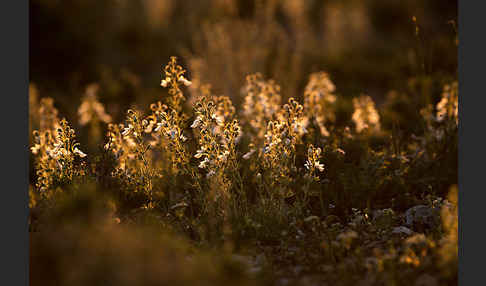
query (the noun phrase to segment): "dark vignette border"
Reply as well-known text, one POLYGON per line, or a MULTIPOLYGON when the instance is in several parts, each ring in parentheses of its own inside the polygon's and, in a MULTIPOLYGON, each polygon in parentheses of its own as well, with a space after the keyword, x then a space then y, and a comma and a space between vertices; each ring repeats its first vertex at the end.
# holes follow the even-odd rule
POLYGON ((0 205, 0 216, 2 221, 1 236, 1 250, 0 255, 2 262, 0 280, 0 285, 28 285, 29 281, 28 276, 29 269, 28 258, 29 245, 28 222, 28 105, 28 0, 17 0, 13 1, 2 1, 0 6, 1 54, 1 104, 1 129, 2 155, 0 159, 1 172, 2 176, 0 205))
POLYGON ((485 97, 484 93, 486 81, 485 69, 486 65, 486 42, 484 38, 484 28, 486 21, 484 14, 486 7, 486 1, 471 1, 457 0, 459 5, 458 9, 459 15, 459 47, 458 51, 459 77, 459 160, 459 250, 459 285, 483 285, 485 280, 484 259, 484 246, 486 239, 484 232, 484 215, 482 211, 486 209, 486 200, 485 183, 482 179, 486 178, 484 166, 486 155, 484 135, 485 125, 485 97), (465 231, 469 232, 466 240, 465 231))

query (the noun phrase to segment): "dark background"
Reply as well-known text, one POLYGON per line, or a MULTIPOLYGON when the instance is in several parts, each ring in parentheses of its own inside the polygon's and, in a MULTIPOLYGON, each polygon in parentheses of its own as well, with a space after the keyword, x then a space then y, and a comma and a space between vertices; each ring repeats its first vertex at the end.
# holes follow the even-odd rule
POLYGON ((100 98, 117 121, 121 119, 122 111, 135 102, 143 107, 165 95, 165 91, 159 86, 161 69, 172 55, 179 56, 184 66, 204 81, 211 83, 216 93, 228 94, 238 104, 240 100, 239 89, 244 82, 245 75, 251 72, 261 72, 267 77, 275 78, 282 87, 283 98, 299 97, 311 72, 321 70, 328 71, 336 85, 338 94, 349 98, 363 92, 370 94, 379 104, 390 89, 408 90, 411 78, 429 79, 439 90, 443 82, 457 77, 457 58, 456 31, 450 21, 457 21, 457 1, 447 0, 424 1, 420 0, 402 1, 379 0, 363 1, 354 0, 344 1, 241 1, 209 0, 187 1, 165 0, 73 0, 69 1, 49 0, 30 0, 30 82, 36 84, 42 96, 54 97, 58 110, 67 117, 74 116, 85 86, 93 81, 101 84, 100 98), (416 35, 412 16, 417 18, 420 35, 416 35))

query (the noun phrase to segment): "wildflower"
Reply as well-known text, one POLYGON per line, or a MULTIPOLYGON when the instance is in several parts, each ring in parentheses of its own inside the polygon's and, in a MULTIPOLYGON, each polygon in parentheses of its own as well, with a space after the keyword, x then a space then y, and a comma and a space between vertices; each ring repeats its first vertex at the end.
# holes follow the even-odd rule
POLYGON ((251 149, 249 152, 245 153, 242 157, 243 159, 247 160, 254 154, 256 150, 255 149, 251 149))
POLYGON ((161 81, 161 86, 163 87, 167 87, 170 81, 170 77, 168 77, 162 80, 161 81))
POLYGON ((43 132, 49 130, 53 133, 53 136, 57 136, 57 131, 60 126, 59 125, 58 110, 54 106, 54 100, 48 97, 40 99, 40 104, 38 112, 39 118, 39 131, 43 132))
POLYGON ((153 207, 152 197, 153 193, 153 179, 157 176, 157 172, 152 165, 150 149, 151 144, 147 142, 143 135, 151 121, 142 118, 142 115, 137 111, 131 109, 127 111, 126 123, 117 125, 111 124, 108 125, 108 141, 104 147, 115 155, 118 163, 112 175, 117 178, 123 181, 129 190, 136 192, 141 191, 147 195, 149 201, 145 207, 153 207))
POLYGON ((172 108, 165 105, 160 105, 154 112, 158 122, 154 131, 157 133, 152 136, 162 136, 169 140, 165 142, 159 142, 164 145, 164 149, 168 152, 172 162, 173 171, 179 170, 177 166, 187 166, 182 169, 186 169, 190 159, 189 155, 183 143, 187 140, 186 136, 183 133, 183 126, 185 119, 184 115, 172 108))
POLYGON ((176 57, 171 57, 169 63, 164 67, 165 78, 161 82, 161 87, 169 87, 169 94, 171 97, 169 103, 172 108, 177 111, 181 111, 181 103, 185 98, 182 93, 182 91, 179 86, 179 82, 186 86, 190 86, 191 82, 184 77, 185 70, 179 65, 177 63, 176 57))
POLYGON ((354 114, 353 112, 352 119, 356 126, 356 131, 359 133, 366 129, 374 130, 376 131, 380 129, 380 118, 378 112, 376 111, 374 103, 370 96, 362 95, 356 98, 353 98, 354 114))
POLYGON ((33 131, 35 145, 31 149, 32 153, 36 156, 36 173, 38 176, 36 185, 39 190, 43 192, 47 191, 52 185, 56 177, 59 180, 72 180, 74 176, 84 175, 82 164, 75 163, 76 157, 83 158, 88 156, 79 149, 79 143, 76 142, 74 130, 70 128, 67 121, 64 119, 57 124, 59 126, 56 131, 54 137, 52 131, 48 130, 43 132, 33 131))
POLYGON ((325 125, 328 122, 335 122, 335 116, 334 111, 335 107, 336 97, 333 93, 335 91, 335 87, 330 79, 328 74, 324 72, 318 72, 310 75, 308 84, 306 85, 304 93, 304 108, 306 116, 305 126, 312 122, 318 127, 322 136, 329 136, 329 133, 325 125))
POLYGON ((193 83, 192 82, 188 80, 182 75, 180 77, 179 75, 178 81, 183 83, 185 86, 189 86, 193 83))
POLYGON ((99 87, 97 84, 91 84, 86 87, 86 90, 80 106, 78 109, 78 114, 80 117, 79 122, 81 125, 85 125, 92 121, 95 122, 100 121, 106 123, 111 122, 111 117, 106 113, 103 105, 99 102, 97 98, 97 94, 99 87))
POLYGON ((86 157, 87 155, 80 150, 76 147, 75 149, 74 147, 73 153, 82 158, 86 157))
POLYGON ((190 127, 192 128, 196 128, 201 124, 201 120, 200 116, 198 116, 191 125, 190 127))
POLYGON ((194 107, 196 118, 191 126, 198 135, 199 139, 199 148, 194 156, 198 159, 203 159, 199 164, 199 168, 207 170, 206 178, 212 180, 217 190, 216 197, 223 195, 227 196, 229 188, 232 183, 228 177, 226 170, 236 173, 237 168, 236 153, 236 145, 241 134, 241 129, 237 120, 231 117, 232 111, 231 109, 232 105, 228 98, 224 98, 215 96, 210 93, 209 86, 204 86, 201 90, 201 95, 194 107))
POLYGON ((454 119, 457 126, 458 122, 458 82, 453 82, 452 84, 444 86, 441 101, 436 105, 437 111, 436 117, 439 122, 445 121, 443 119, 449 118, 454 119))
POLYGON ((265 132, 268 122, 275 119, 277 113, 280 109, 280 103, 281 99, 280 92, 280 86, 278 85, 272 80, 265 81, 260 73, 246 76, 246 84, 242 89, 245 96, 242 115, 244 123, 250 126, 250 133, 253 144, 259 146, 263 145, 265 132))
POLYGON ((210 161, 207 156, 205 159, 204 157, 204 160, 200 162, 199 167, 200 168, 204 169, 205 168, 209 165, 210 161))
POLYGON ((287 193, 288 183, 292 181, 291 171, 294 167, 296 152, 296 146, 301 140, 304 131, 300 128, 303 117, 303 107, 291 97, 288 102, 276 115, 277 120, 273 120, 268 122, 264 138, 262 152, 263 166, 269 170, 267 178, 270 180, 271 184, 275 185, 279 191, 283 194, 287 193))
POLYGON ((128 136, 133 129, 133 125, 129 124, 128 126, 123 129, 122 135, 124 136, 128 136))
POLYGON ((305 165, 305 166, 308 171, 308 175, 312 178, 317 181, 319 180, 319 177, 315 174, 317 169, 320 173, 324 171, 324 166, 321 162, 320 164, 319 159, 322 151, 320 147, 315 148, 313 145, 309 145, 307 155, 307 159, 305 165))

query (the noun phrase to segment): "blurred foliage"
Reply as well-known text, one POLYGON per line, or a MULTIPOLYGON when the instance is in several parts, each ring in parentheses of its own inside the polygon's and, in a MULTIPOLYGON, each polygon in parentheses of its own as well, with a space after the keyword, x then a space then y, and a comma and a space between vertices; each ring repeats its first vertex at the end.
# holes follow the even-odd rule
POLYGON ((61 111, 73 113, 72 98, 80 97, 79 93, 88 83, 102 81, 102 102, 124 110, 137 99, 151 102, 164 94, 152 84, 159 79, 161 66, 170 55, 181 55, 184 63, 189 63, 191 72, 199 74, 203 81, 211 84, 215 92, 230 96, 237 106, 241 101, 239 90, 247 74, 258 72, 275 79, 281 86, 285 98, 302 92, 309 73, 324 70, 330 73, 340 95, 349 97, 364 91, 380 103, 389 89, 406 89, 402 78, 425 77, 435 81, 435 75, 454 77, 457 70, 456 32, 450 21, 457 21, 457 1, 387 1, 381 0, 365 1, 324 1, 256 0, 246 1, 214 0, 192 1, 158 0, 77 0, 69 1, 47 0, 32 0, 30 6, 30 79, 39 85, 40 90, 55 98, 61 111), (418 21, 419 35, 415 35, 414 15, 418 21), (132 90, 133 85, 143 88, 143 92, 132 90))

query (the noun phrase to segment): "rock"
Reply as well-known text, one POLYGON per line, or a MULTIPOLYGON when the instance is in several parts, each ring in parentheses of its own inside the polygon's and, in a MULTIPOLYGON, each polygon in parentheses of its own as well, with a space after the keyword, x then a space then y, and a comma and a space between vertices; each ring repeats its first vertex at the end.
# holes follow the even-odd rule
POLYGON ((437 226, 440 222, 439 210, 425 205, 418 205, 408 209, 405 213, 405 223, 408 227, 412 227, 415 229, 432 228, 437 226))
POLYGON ((395 214, 393 210, 388 208, 388 209, 377 210, 372 213, 373 221, 374 224, 380 229, 387 228, 394 224, 394 220, 395 214))
POLYGON ((400 226, 398 227, 393 228, 392 233, 393 234, 401 234, 410 235, 414 232, 408 228, 403 226, 400 226))

